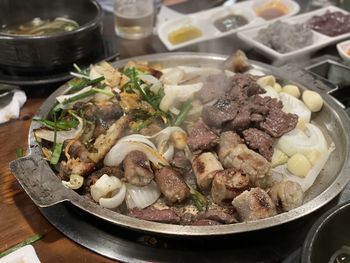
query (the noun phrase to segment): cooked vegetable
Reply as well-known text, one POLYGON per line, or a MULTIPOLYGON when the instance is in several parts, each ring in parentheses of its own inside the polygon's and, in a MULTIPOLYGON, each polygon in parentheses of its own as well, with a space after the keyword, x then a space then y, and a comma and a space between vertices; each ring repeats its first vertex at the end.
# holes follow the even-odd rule
POLYGON ((20 146, 19 148, 17 148, 16 154, 17 158, 19 158, 23 157, 23 150, 20 146))
POLYGON ((182 82, 185 76, 185 72, 183 70, 176 67, 174 68, 167 68, 162 70, 163 75, 162 75, 161 79, 160 79, 163 84, 176 85, 182 82))
MULTIPOLYGON (((65 140, 78 138, 81 134, 83 132, 83 128, 84 124, 83 119, 75 115, 74 117, 79 121, 79 125, 74 128, 66 131, 65 130, 56 132, 56 143, 58 143, 62 144, 65 140)), ((41 128, 36 130, 35 129, 34 133, 37 139, 38 138, 43 139, 47 141, 54 142, 55 132, 55 131, 44 128, 41 128)))
POLYGON ((307 175, 311 168, 312 167, 310 162, 303 154, 297 153, 290 157, 290 158, 287 163, 287 169, 293 174, 300 177, 304 177, 307 175))
POLYGON ((136 207, 139 208, 145 208, 154 203, 157 201, 161 194, 158 185, 153 181, 147 185, 142 187, 141 187, 130 184, 126 184, 127 193, 126 194, 126 202, 128 209, 131 209, 136 207))
POLYGON ((126 191, 125 184, 120 181, 117 177, 113 176, 108 176, 107 174, 103 174, 90 188, 91 195, 95 202, 98 202, 102 206, 109 208, 114 208, 119 206, 124 200, 126 191))
POLYGON ((189 100, 193 98, 194 94, 200 90, 203 86, 203 83, 195 83, 197 84, 179 85, 164 85, 164 94, 165 94, 160 103, 159 107, 162 111, 166 112, 170 109, 169 108, 176 105, 176 103, 180 102, 184 102, 189 100))
POLYGON ((280 99, 283 103, 283 111, 287 113, 293 113, 297 115, 298 115, 299 119, 298 118, 299 123, 301 122, 304 124, 309 123, 311 118, 311 112, 302 101, 289 94, 283 92, 278 95, 280 99))
POLYGON ((300 95, 300 91, 298 87, 294 85, 289 85, 291 84, 287 85, 286 85, 282 87, 282 92, 286 93, 296 98, 299 98, 301 94, 300 95))
POLYGON ((201 193, 189 186, 190 188, 190 195, 193 202, 196 207, 199 211, 205 211, 207 209, 208 203, 206 198, 201 193))
POLYGON ((317 93, 313 91, 307 90, 306 90, 303 92, 302 99, 307 107, 309 108, 311 112, 317 112, 321 110, 323 105, 323 100, 321 96, 317 93))
POLYGON ((138 142, 129 141, 125 141, 123 142, 117 142, 107 154, 104 159, 104 164, 107 166, 118 166, 124 159, 126 155, 132 151, 139 151, 143 152, 152 163, 157 167, 161 165, 168 165, 168 163, 166 159, 156 151, 150 147, 142 143, 138 142))
POLYGON ((270 75, 269 75, 261 77, 257 80, 257 84, 261 86, 260 87, 264 88, 268 86, 269 87, 274 87, 275 83, 276 85, 276 80, 274 76, 270 75))
POLYGON ((271 162, 271 166, 274 167, 281 165, 287 162, 288 160, 288 156, 280 150, 278 148, 274 148, 274 150, 271 162))
POLYGON ((185 102, 181 109, 181 110, 176 119, 174 123, 174 126, 181 126, 181 124, 185 121, 187 116, 189 112, 192 108, 192 105, 190 100, 186 102, 185 102))
MULTIPOLYGON (((295 154, 300 153, 306 156, 317 153, 319 157, 321 155, 326 153, 328 148, 326 140, 321 130, 316 126, 309 123, 305 125, 306 131, 300 130, 302 129, 297 128, 286 134, 281 137, 277 142, 276 146, 283 152, 289 156, 293 156, 295 154)), ((314 160, 312 163, 314 164, 314 160)))
POLYGON ((70 180, 68 181, 62 181, 63 185, 71 189, 76 190, 80 188, 83 185, 84 181, 84 177, 81 176, 77 174, 71 174, 70 176, 70 180))

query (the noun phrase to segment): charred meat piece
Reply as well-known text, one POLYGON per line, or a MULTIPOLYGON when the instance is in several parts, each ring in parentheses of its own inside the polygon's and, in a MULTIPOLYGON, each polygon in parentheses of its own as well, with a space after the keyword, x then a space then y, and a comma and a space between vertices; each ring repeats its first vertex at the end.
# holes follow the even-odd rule
POLYGON ((128 117, 124 116, 120 118, 110 126, 106 133, 101 135, 97 137, 93 145, 93 148, 97 151, 93 152, 90 152, 88 157, 93 161, 96 163, 104 158, 107 153, 112 147, 115 143, 122 135, 126 126, 128 123, 128 117))
POLYGON ((231 202, 234 198, 244 191, 248 189, 250 185, 248 176, 240 172, 238 172, 234 169, 228 169, 221 171, 217 172, 212 183, 211 194, 214 203, 220 205, 224 205, 231 202))
POLYGON ((195 226, 209 226, 216 225, 220 225, 223 224, 214 220, 206 219, 200 219, 196 221, 195 221, 190 225, 195 226))
POLYGON ((188 198, 190 194, 190 190, 181 176, 173 169, 169 167, 163 167, 155 173, 155 180, 159 187, 161 192, 169 202, 173 203, 177 202, 181 202, 188 198))
POLYGON ((182 170, 187 171, 191 169, 191 163, 186 156, 184 152, 185 151, 176 151, 174 155, 173 160, 171 160, 171 165, 176 168, 178 168, 182 170))
POLYGON ((220 138, 218 150, 218 154, 220 161, 224 160, 225 159, 227 155, 229 155, 233 148, 234 148, 238 145, 243 143, 243 141, 238 134, 232 131, 228 131, 220 134, 220 138))
POLYGON ((248 97, 258 94, 266 93, 264 92, 266 91, 262 88, 256 83, 257 77, 250 74, 244 74, 238 73, 233 76, 232 81, 233 86, 229 93, 229 98, 236 101, 240 103, 244 103, 248 97))
POLYGON ((85 178, 84 183, 84 188, 86 192, 89 192, 90 190, 90 186, 96 183, 96 182, 102 175, 106 174, 110 176, 114 176, 118 178, 120 178, 124 175, 119 167, 104 167, 100 169, 96 171, 95 171, 90 175, 85 178))
POLYGON ((249 221, 261 219, 273 216, 277 214, 276 208, 273 202, 268 194, 263 190, 259 188, 253 188, 248 191, 245 191, 238 196, 233 200, 232 204, 236 210, 239 216, 241 221, 249 221))
POLYGON ((224 73, 220 73, 218 74, 213 74, 206 77, 203 81, 203 86, 200 91, 196 94, 196 98, 197 98, 204 104, 214 100, 216 100, 224 95, 231 87, 231 83, 228 77, 224 73))
POLYGON ((147 136, 151 136, 156 134, 157 133, 162 130, 162 129, 161 125, 158 124, 154 122, 152 123, 148 126, 144 128, 143 127, 140 131, 140 134, 147 136))
POLYGON ((96 126, 94 131, 94 135, 93 135, 95 138, 102 134, 104 134, 113 123, 123 115, 123 111, 119 103, 115 102, 106 101, 104 102, 98 103, 96 104, 96 108, 94 116, 95 116, 95 124, 96 126))
POLYGON ((167 209, 159 210, 152 207, 149 207, 144 209, 134 208, 130 210, 129 209, 128 215, 132 217, 149 221, 157 222, 162 223, 177 224, 180 222, 180 218, 177 214, 174 209, 167 209))
POLYGON ((216 103, 210 106, 205 106, 203 109, 202 114, 202 118, 203 120, 208 126, 221 127, 222 124, 228 121, 232 120, 236 117, 238 110, 238 104, 235 102, 227 98, 222 98, 218 100, 217 99, 216 103))
POLYGON ((192 168, 196 178, 197 185, 202 189, 208 189, 211 184, 216 172, 222 170, 223 170, 223 168, 221 164, 214 155, 214 154, 210 152, 205 152, 207 153, 203 153, 195 158, 192 163, 192 168))
POLYGON ((60 166, 60 177, 64 180, 69 180, 69 176, 72 174, 77 174, 83 176, 85 176, 92 172, 95 168, 96 163, 92 162, 85 162, 81 160, 78 158, 71 158, 66 161, 61 161, 60 166))
POLYGON ((249 69, 250 65, 250 64, 246 55, 242 50, 237 50, 237 51, 226 60, 225 60, 224 64, 224 68, 231 70, 235 72, 243 72, 249 69))
POLYGON ((284 212, 289 211, 293 209, 302 205, 304 196, 304 193, 301 187, 298 183, 290 181, 283 181, 276 184, 270 189, 269 194, 275 204, 276 207, 279 212, 284 212))
POLYGON ((66 140, 64 143, 64 148, 69 147, 68 150, 68 154, 73 158, 79 158, 81 161, 86 162, 91 162, 91 161, 88 156, 89 155, 89 151, 87 149, 84 144, 83 144, 78 140, 66 140))
POLYGON ((257 151, 264 157, 270 162, 273 154, 273 147, 272 149, 273 140, 271 136, 264 132, 255 128, 251 128, 243 131, 243 136, 246 143, 250 148, 257 151))
POLYGON ((226 155, 220 154, 219 158, 225 169, 226 168, 234 168, 239 171, 241 171, 245 174, 248 175, 250 180, 252 184, 262 179, 267 175, 270 170, 270 164, 264 157, 250 149, 244 144, 240 144, 230 150, 226 151, 226 155))
POLYGON ((215 209, 211 209, 204 212, 200 212, 197 214, 197 218, 198 220, 207 219, 212 220, 225 224, 229 224, 236 223, 238 222, 236 218, 232 215, 225 212, 221 210, 215 209))
POLYGON ((133 151, 126 155, 124 159, 123 164, 124 172, 124 176, 129 183, 135 185, 140 186, 144 186, 148 184, 153 180, 154 176, 153 172, 151 168, 150 163, 146 156, 143 152, 139 151, 133 151))
POLYGON ((205 125, 203 121, 200 118, 194 125, 189 134, 188 145, 192 152, 205 150, 209 150, 215 146, 217 145, 219 140, 217 135, 205 125))
POLYGON ((298 117, 296 114, 286 113, 281 110, 274 109, 269 111, 269 113, 264 122, 260 123, 260 128, 273 137, 277 138, 282 136, 284 134, 292 130, 296 127, 298 121, 298 117))

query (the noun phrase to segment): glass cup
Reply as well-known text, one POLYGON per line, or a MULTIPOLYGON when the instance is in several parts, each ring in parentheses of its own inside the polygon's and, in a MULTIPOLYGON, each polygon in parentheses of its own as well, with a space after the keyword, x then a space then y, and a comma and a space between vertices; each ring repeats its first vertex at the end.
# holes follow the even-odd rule
POLYGON ((118 36, 128 39, 141 39, 147 37, 153 33, 154 14, 154 4, 153 0, 114 0, 114 8, 115 30, 118 36))

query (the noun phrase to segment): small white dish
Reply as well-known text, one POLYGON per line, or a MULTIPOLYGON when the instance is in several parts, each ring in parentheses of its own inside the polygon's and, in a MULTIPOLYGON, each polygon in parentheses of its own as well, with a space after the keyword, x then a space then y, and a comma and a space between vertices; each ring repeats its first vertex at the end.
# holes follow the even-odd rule
MULTIPOLYGON (((233 34, 239 31, 257 26, 263 24, 269 23, 274 20, 268 21, 260 17, 258 17, 254 9, 257 4, 265 3, 266 0, 250 0, 237 3, 227 6, 222 6, 207 10, 171 19, 159 25, 157 29, 157 34, 168 50, 174 50, 196 43, 208 40, 222 37, 233 34), (176 44, 172 44, 168 39, 169 33, 170 33, 185 26, 193 26, 197 28, 202 32, 201 36, 188 41, 176 44), (218 19, 226 16, 230 14, 240 15, 249 20, 247 24, 237 28, 232 29, 228 31, 222 32, 214 26, 214 21, 218 19)), ((292 16, 299 12, 300 6, 295 1, 289 0, 281 0, 287 7, 289 11, 282 17, 287 17, 292 16)))
POLYGON ((350 49, 350 40, 346 40, 346 41, 341 42, 336 45, 338 53, 342 59, 343 59, 346 64, 350 64, 350 57, 349 53, 350 49))
POLYGON ((40 263, 40 261, 36 254, 36 253, 32 245, 26 245, 5 256, 0 259, 0 263, 40 263))
MULTIPOLYGON (((305 56, 310 56, 310 54, 330 44, 338 42, 340 40, 350 37, 350 32, 348 33, 333 37, 327 36, 313 30, 312 29, 313 37, 313 44, 304 47, 298 50, 286 53, 281 53, 261 43, 255 39, 261 29, 265 28, 269 25, 265 24, 260 26, 249 29, 243 30, 237 33, 238 38, 239 38, 250 46, 258 50, 269 58, 273 59, 275 64, 283 64, 292 61, 296 61, 301 58, 305 59, 305 56)), ((290 24, 303 24, 312 17, 316 15, 322 15, 328 11, 332 12, 339 11, 346 14, 350 14, 348 12, 340 8, 333 6, 329 6, 311 12, 292 17, 280 19, 280 20, 290 24)))

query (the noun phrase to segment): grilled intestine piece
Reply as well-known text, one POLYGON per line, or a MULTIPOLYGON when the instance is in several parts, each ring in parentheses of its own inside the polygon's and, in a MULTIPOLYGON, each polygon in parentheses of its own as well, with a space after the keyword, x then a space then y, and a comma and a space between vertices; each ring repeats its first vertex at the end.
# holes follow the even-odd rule
POLYGON ((294 182, 290 181, 283 181, 273 185, 273 187, 268 192, 276 207, 279 212, 286 212, 291 210, 302 205, 304 197, 304 193, 299 183, 294 182))
POLYGON ((139 151, 132 151, 125 157, 123 162, 124 172, 124 176, 129 183, 138 186, 144 186, 150 183, 152 180, 154 176, 153 172, 151 168, 150 163, 146 156, 143 152, 139 151))
POLYGON ((219 205, 223 205, 228 204, 237 196, 249 188, 249 180, 248 176, 240 172, 238 172, 234 169, 228 169, 216 172, 213 182, 212 181, 211 195, 213 202, 219 205))
POLYGON ((169 167, 164 167, 160 169, 155 173, 155 180, 159 187, 161 192, 170 203, 181 202, 188 198, 190 194, 190 190, 181 175, 173 169, 169 167))
POLYGON ((235 198, 232 202, 232 204, 236 210, 239 216, 241 221, 251 221, 265 218, 273 216, 277 214, 277 211, 274 203, 270 197, 265 191, 260 188, 252 188, 248 191, 245 191, 235 198))
POLYGON ((192 163, 192 168, 194 173, 196 177, 197 185, 202 189, 208 189, 217 171, 223 170, 223 168, 221 164, 214 155, 214 154, 210 152, 205 152, 207 153, 203 153, 195 158, 192 163))
POLYGON ((236 134, 232 132, 228 132, 221 134, 218 153, 220 162, 221 162, 224 168, 234 168, 238 171, 242 171, 244 174, 248 175, 250 180, 254 185, 260 183, 260 181, 264 179, 269 172, 271 165, 264 157, 257 153, 251 150, 244 144, 240 142, 240 137, 236 134))

